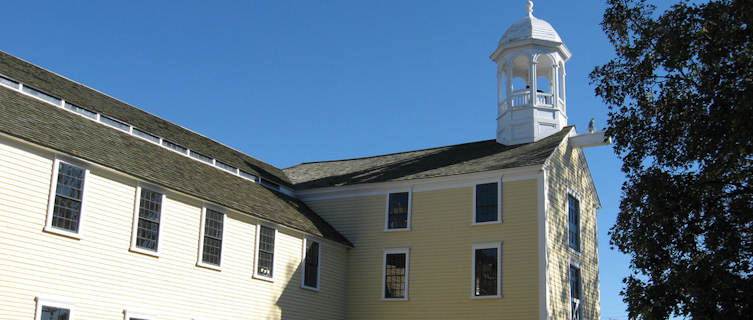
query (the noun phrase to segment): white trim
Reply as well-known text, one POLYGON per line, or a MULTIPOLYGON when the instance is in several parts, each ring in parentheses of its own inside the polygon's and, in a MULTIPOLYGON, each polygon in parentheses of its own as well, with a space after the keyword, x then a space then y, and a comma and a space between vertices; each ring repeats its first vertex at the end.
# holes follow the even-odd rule
POLYGON ((383 252, 382 277, 382 282, 381 289, 382 287, 381 300, 384 301, 405 301, 409 300, 409 291, 410 263, 410 248, 393 248, 389 249, 384 249, 383 252), (385 298, 386 264, 387 254, 405 254, 405 287, 404 291, 405 295, 403 298, 385 298))
POLYGON ((320 283, 321 265, 322 261, 321 256, 321 249, 322 245, 320 241, 309 237, 304 237, 303 242, 302 259, 301 280, 301 288, 312 290, 318 292, 320 289, 320 283), (305 283, 306 269, 306 262, 307 250, 309 242, 314 242, 318 243, 317 262, 316 287, 307 286, 305 283))
MULTIPOLYGON (((124 172, 75 156, 50 148, 46 147, 0 132, 0 143, 5 143, 10 146, 16 147, 31 152, 44 152, 46 157, 53 158, 60 157, 84 164, 88 168, 97 169, 110 174, 127 179, 136 183, 145 182, 140 178, 124 172)), ((167 193, 192 200, 198 203, 211 203, 210 201, 188 193, 171 189, 163 188, 167 193)), ((268 223, 275 223, 265 218, 260 217, 247 212, 235 209, 227 209, 226 212, 236 212, 241 215, 250 216, 258 220, 268 223)), ((303 230, 284 225, 278 225, 278 227, 294 232, 316 237, 320 236, 303 230)), ((320 240, 329 245, 335 245, 341 248, 350 248, 351 246, 329 239, 323 238, 320 240)), ((224 206, 212 204, 214 207, 221 208, 224 206)), ((157 185, 150 182, 149 185, 157 185)), ((199 207, 199 205, 191 205, 199 207)))
POLYGON ((35 312, 35 320, 40 320, 42 312, 42 307, 46 306, 65 309, 69 310, 69 319, 75 319, 75 313, 74 315, 75 308, 75 304, 70 300, 61 298, 46 296, 35 296, 36 303, 35 312))
POLYGON ((86 210, 87 196, 86 180, 90 173, 88 167, 68 160, 62 160, 58 157, 56 155, 53 161, 53 166, 48 203, 47 215, 45 225, 43 230, 47 232, 53 233, 72 238, 79 239, 83 239, 84 223, 84 215, 86 210), (77 232, 73 232, 58 228, 52 226, 54 207, 59 170, 59 167, 61 162, 74 167, 85 170, 82 180, 82 186, 81 205, 78 220, 78 227, 77 232))
POLYGON ((490 242, 488 243, 483 243, 473 244, 472 247, 471 284, 471 299, 479 299, 502 298, 502 242, 490 242), (497 249, 497 294, 495 295, 476 296, 475 292, 476 290, 475 280, 476 274, 475 275, 476 259, 476 250, 483 249, 488 249, 490 248, 497 249))
POLYGON ((202 208, 198 253, 197 266, 215 270, 220 271, 222 270, 222 256, 225 252, 224 246, 226 241, 225 236, 227 227, 226 223, 227 219, 227 212, 219 207, 209 204, 204 204, 202 208), (220 253, 220 264, 216 265, 208 263, 203 262, 203 254, 204 240, 206 220, 206 212, 208 208, 223 215, 222 228, 222 237, 220 253))
POLYGON ((539 311, 541 320, 547 320, 552 312, 550 303, 549 278, 549 266, 548 237, 549 233, 548 212, 548 198, 549 194, 548 175, 548 167, 544 166, 541 171, 538 178, 538 188, 537 192, 538 202, 538 252, 539 294, 539 311))
POLYGON ((256 236, 254 260, 253 269, 253 278, 254 278, 271 282, 274 282, 275 266, 275 258, 277 250, 277 246, 278 230, 276 225, 264 223, 258 223, 256 230, 256 236), (268 276, 262 275, 258 273, 259 252, 261 229, 263 227, 270 228, 274 230, 273 256, 272 259, 272 271, 271 269, 272 276, 268 276))
POLYGON ((384 232, 411 231, 412 205, 412 189, 407 189, 403 190, 396 190, 388 192, 386 198, 385 215, 384 232), (389 228, 389 202, 391 194, 396 194, 399 193, 408 193, 408 202, 406 228, 389 228))
POLYGON ((139 253, 156 257, 159 257, 161 247, 160 242, 162 235, 162 229, 164 222, 164 206, 166 202, 166 195, 164 191, 158 190, 160 188, 153 188, 149 186, 144 186, 141 182, 136 186, 136 191, 134 207, 131 242, 129 250, 133 252, 139 253), (158 250, 152 250, 145 248, 138 247, 137 244, 138 226, 140 214, 140 201, 142 189, 161 194, 160 213, 157 241, 156 245, 158 250))
POLYGON ((158 318, 155 314, 151 313, 136 312, 130 311, 126 308, 124 311, 124 320, 130 320, 133 318, 138 319, 153 320, 157 320, 158 318))
POLYGON ((493 224, 499 224, 503 222, 502 217, 502 182, 502 177, 492 180, 480 181, 475 184, 473 188, 473 209, 472 226, 488 225, 493 224), (489 221, 485 222, 477 222, 477 189, 479 185, 484 184, 488 184, 490 183, 496 183, 497 187, 497 216, 496 220, 489 221))

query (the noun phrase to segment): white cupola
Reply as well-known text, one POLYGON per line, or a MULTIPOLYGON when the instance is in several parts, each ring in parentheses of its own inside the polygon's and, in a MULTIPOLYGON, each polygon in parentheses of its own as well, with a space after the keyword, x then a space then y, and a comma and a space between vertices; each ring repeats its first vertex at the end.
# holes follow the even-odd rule
POLYGON ((533 2, 527 1, 527 16, 510 26, 500 40, 497 48, 490 58, 497 63, 498 93, 497 142, 507 145, 534 142, 559 131, 567 125, 565 79, 565 62, 572 56, 558 34, 548 22, 534 17, 532 13, 533 2))

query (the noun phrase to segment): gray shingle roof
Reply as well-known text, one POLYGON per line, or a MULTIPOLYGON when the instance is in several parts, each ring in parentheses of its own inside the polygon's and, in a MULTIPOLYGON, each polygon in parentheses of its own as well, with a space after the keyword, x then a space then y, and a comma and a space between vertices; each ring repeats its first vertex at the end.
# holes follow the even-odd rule
POLYGON ((456 175, 543 164, 573 127, 569 125, 557 133, 533 143, 506 146, 498 143, 494 140, 488 140, 448 146, 362 158, 306 163, 283 169, 298 190, 369 183, 417 179, 456 175))
POLYGON ((78 106, 86 108, 128 123, 141 130, 157 135, 202 154, 239 168, 245 171, 259 175, 276 183, 289 186, 291 183, 280 169, 238 151, 232 149, 204 136, 172 123, 78 83, 70 80, 1 51, 0 52, 0 73, 35 88, 63 99, 78 106))
MULTIPOLYGON (((106 126, 0 86, 0 132, 126 173, 148 182, 163 186, 232 209, 348 245, 352 244, 301 201, 200 162, 106 126)), ((46 86, 39 87, 52 92, 46 86)))

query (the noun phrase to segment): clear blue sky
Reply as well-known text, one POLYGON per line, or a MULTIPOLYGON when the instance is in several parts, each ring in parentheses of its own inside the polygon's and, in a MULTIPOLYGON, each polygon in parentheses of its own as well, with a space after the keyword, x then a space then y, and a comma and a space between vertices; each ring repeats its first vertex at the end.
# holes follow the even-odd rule
MULTIPOLYGON (((506 28, 525 15, 525 1, 344 1, 250 1, 241 3, 150 1, 106 2, 28 1, 4 1, 0 49, 84 84, 282 168, 302 162, 366 156, 495 138, 496 124, 495 64, 488 58, 506 28)), ((535 1, 534 15, 551 23, 574 55, 567 64, 568 118, 582 133, 592 116, 599 128, 606 123, 607 109, 595 96, 587 76, 594 66, 605 62, 614 54, 599 25, 605 4, 597 1, 535 1)), ((610 249, 607 233, 615 221, 623 178, 620 162, 609 146, 585 150, 603 206, 599 213, 602 319, 627 319, 619 292, 622 277, 627 274, 628 258, 610 249)))

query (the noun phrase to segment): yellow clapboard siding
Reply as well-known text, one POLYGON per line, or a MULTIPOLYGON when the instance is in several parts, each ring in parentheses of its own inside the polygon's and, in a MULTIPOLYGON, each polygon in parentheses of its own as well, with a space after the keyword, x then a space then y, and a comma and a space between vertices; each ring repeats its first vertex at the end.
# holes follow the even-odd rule
POLYGON ((505 183, 503 190, 503 223, 472 227, 473 207, 473 187, 467 187, 412 193, 411 231, 384 232, 386 195, 381 195, 309 201, 309 205, 356 245, 349 252, 347 319, 483 319, 492 314, 499 319, 534 319, 538 317, 538 303, 537 198, 537 180, 524 180, 505 183), (472 244, 502 241, 502 286, 503 298, 487 299, 472 299, 472 244), (409 301, 381 301, 383 253, 385 248, 410 248, 409 301))
POLYGON ((341 319, 345 308, 345 283, 346 249, 340 245, 323 242, 321 248, 321 291, 315 292, 300 288, 300 275, 303 234, 279 227, 275 253, 275 282, 268 282, 252 278, 257 221, 241 213, 227 212, 222 259, 222 272, 196 266, 201 218, 201 203, 167 191, 163 206, 158 258, 129 251, 133 221, 136 182, 93 167, 86 179, 85 210, 81 228, 84 236, 78 240, 43 231, 47 212, 54 155, 0 139, 0 205, 0 222, 4 232, 0 234, 0 248, 5 256, 0 262, 0 319, 34 319, 35 296, 60 297, 74 302, 77 319, 123 319, 123 309, 153 313, 164 319, 341 319))

